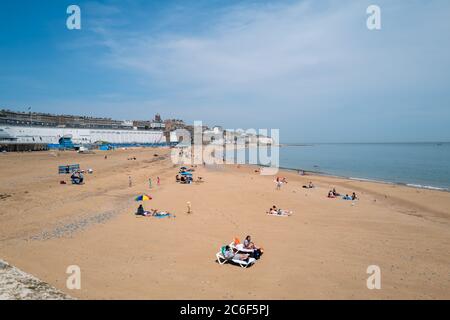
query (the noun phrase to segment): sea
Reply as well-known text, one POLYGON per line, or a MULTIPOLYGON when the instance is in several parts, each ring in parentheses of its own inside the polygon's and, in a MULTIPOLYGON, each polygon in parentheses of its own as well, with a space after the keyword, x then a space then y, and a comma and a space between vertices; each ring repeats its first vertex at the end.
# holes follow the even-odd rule
POLYGON ((322 174, 361 180, 365 180, 406 185, 413 187, 450 191, 450 142, 428 142, 426 143, 324 143, 302 144, 282 144, 279 148, 279 167, 284 169, 301 170, 322 174))

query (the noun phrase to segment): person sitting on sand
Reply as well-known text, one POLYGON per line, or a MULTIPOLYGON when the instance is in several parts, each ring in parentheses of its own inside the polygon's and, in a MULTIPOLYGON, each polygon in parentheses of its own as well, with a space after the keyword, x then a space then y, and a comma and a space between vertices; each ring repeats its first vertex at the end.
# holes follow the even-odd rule
POLYGON ((84 179, 83 173, 81 171, 77 171, 80 173, 78 173, 79 183, 82 184, 84 179))
POLYGON ((77 184, 82 184, 82 183, 84 179, 82 173, 78 170, 76 171, 74 171, 71 176, 72 183, 77 184))
POLYGON ((144 216, 148 216, 149 214, 149 212, 144 210, 143 206, 141 203, 137 209, 136 214, 137 215, 144 216))
POLYGON ((232 248, 228 245, 225 247, 224 258, 228 260, 236 259, 242 261, 247 261, 250 255, 248 254, 239 254, 234 252, 232 248))
POLYGON ((333 191, 331 189, 328 193, 328 198, 335 198, 336 197, 333 191))
POLYGON ((353 192, 351 198, 353 200, 358 200, 358 197, 357 197, 355 192, 353 192))
POLYGON ((338 194, 335 188, 333 188, 332 192, 335 197, 338 196, 340 196, 339 192, 338 194))
POLYGON ((176 182, 180 182, 180 178, 178 174, 176 176, 176 182))
POLYGON ((257 249, 257 248, 253 242, 251 241, 251 237, 252 236, 248 235, 247 236, 245 239, 243 244, 245 249, 257 249))

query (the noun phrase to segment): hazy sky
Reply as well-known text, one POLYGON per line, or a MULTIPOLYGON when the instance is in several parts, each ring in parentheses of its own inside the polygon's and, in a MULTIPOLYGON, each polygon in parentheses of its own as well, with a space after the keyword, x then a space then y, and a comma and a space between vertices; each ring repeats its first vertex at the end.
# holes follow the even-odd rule
POLYGON ((317 1, 259 1, 211 0, 149 1, 127 0, 113 1, 17 0, 0 3, 0 107, 26 111, 29 106, 34 111, 105 116, 120 119, 150 119, 157 111, 165 118, 181 118, 188 122, 201 120, 210 125, 220 124, 227 128, 279 128, 282 142, 427 141, 450 141, 450 1, 397 0, 317 1), (371 31, 366 28, 366 9, 371 3, 381 7, 382 30, 371 31), (81 30, 66 29, 67 6, 75 3, 81 7, 81 30))

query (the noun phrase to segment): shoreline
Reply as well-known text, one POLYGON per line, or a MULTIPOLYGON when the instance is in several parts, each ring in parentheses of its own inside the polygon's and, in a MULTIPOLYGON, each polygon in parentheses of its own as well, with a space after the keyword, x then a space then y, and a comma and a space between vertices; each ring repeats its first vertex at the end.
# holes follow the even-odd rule
MULTIPOLYGON (((321 176, 325 177, 345 179, 354 181, 358 181, 376 183, 390 185, 394 185, 407 187, 417 189, 429 190, 445 192, 450 192, 449 188, 430 186, 416 184, 403 182, 396 182, 383 180, 379 180, 368 178, 353 177, 337 175, 319 171, 306 170, 294 168, 286 167, 279 167, 280 170, 285 170, 291 172, 295 172, 302 171, 309 174, 321 176)), ((254 165, 261 167, 269 167, 262 165, 254 165)))

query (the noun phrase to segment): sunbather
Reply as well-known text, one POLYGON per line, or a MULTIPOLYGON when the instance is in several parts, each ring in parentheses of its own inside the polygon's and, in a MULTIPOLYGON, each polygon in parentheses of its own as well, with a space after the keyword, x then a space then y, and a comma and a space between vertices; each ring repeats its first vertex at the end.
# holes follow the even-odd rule
POLYGON ((288 210, 278 209, 277 210, 276 206, 271 207, 267 213, 267 214, 274 215, 281 215, 290 216, 293 212, 288 210))
POLYGON ((285 215, 290 216, 293 212, 293 211, 278 209, 278 215, 285 215))
POLYGON ((328 198, 335 198, 336 197, 331 189, 328 193, 328 198))
POLYGON ((235 253, 232 248, 228 245, 225 248, 224 257, 225 259, 230 260, 237 259, 235 260, 245 261, 249 258, 249 254, 245 254, 235 253))
POLYGON ((255 245, 251 240, 251 236, 249 234, 245 239, 243 244, 244 246, 244 248, 249 249, 257 249, 257 247, 255 245))

